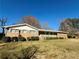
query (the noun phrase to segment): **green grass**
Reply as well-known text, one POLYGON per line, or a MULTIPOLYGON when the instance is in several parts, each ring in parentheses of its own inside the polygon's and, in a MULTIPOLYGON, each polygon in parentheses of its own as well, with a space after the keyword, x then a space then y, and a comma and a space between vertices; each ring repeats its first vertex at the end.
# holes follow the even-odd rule
POLYGON ((48 40, 40 41, 36 41, 22 42, 16 42, 6 43, 2 43, 1 41, 0 46, 0 53, 4 52, 5 54, 5 51, 11 52, 15 52, 15 53, 21 50, 22 49, 26 48, 33 45, 39 48, 38 49, 38 50, 36 54, 34 55, 38 58, 36 59, 79 59, 79 40, 75 39, 77 40, 71 40, 73 39, 69 40, 48 40))

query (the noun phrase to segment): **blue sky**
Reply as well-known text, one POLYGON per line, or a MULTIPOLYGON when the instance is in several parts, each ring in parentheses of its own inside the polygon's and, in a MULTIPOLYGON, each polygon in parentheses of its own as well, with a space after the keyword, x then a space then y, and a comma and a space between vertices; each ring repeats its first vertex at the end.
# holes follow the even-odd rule
POLYGON ((64 19, 67 18, 79 18, 79 0, 0 0, 0 18, 3 17, 5 17, 5 15, 8 19, 7 25, 14 24, 17 22, 19 22, 20 19, 24 16, 33 16, 38 20, 40 20, 38 21, 42 24, 40 25, 45 25, 43 24, 48 23, 48 26, 53 29, 56 30, 58 30, 60 22, 64 19))

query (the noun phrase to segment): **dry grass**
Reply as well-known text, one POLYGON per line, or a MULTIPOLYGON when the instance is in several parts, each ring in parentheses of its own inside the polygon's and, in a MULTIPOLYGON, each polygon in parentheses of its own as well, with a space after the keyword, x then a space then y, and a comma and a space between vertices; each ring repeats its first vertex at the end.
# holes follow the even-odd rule
POLYGON ((39 48, 36 54, 35 54, 37 58, 38 59, 79 59, 79 40, 75 39, 77 40, 71 39, 69 40, 51 40, 37 41, 23 42, 18 42, 4 43, 0 43, 0 53, 3 51, 13 51, 14 52, 19 51, 24 48, 28 48, 26 47, 34 45, 37 46, 39 48))

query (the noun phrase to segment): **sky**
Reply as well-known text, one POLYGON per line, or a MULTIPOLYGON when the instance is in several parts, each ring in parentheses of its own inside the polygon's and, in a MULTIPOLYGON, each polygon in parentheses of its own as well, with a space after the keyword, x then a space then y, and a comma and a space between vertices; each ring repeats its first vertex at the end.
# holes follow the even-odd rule
POLYGON ((46 23, 48 23, 48 26, 54 30, 58 30, 59 26, 61 21, 67 18, 79 18, 79 0, 0 0, 0 18, 5 17, 7 17, 8 21, 7 20, 7 25, 15 24, 15 23, 20 21, 22 17, 27 16, 33 16, 34 17, 39 21, 42 26, 46 23))

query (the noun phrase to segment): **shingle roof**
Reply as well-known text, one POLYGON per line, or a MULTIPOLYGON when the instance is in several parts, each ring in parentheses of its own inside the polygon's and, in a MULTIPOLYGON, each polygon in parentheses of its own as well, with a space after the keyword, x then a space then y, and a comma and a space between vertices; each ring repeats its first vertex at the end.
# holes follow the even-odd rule
POLYGON ((18 24, 7 26, 2 26, 5 28, 9 28, 21 26, 28 26, 35 29, 39 29, 26 23, 22 23, 24 24, 18 24))

